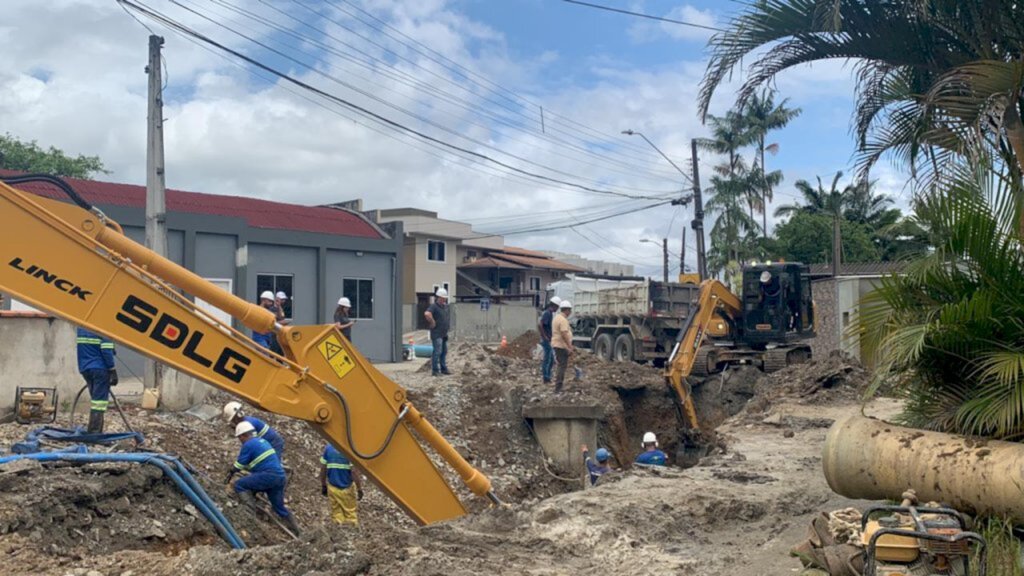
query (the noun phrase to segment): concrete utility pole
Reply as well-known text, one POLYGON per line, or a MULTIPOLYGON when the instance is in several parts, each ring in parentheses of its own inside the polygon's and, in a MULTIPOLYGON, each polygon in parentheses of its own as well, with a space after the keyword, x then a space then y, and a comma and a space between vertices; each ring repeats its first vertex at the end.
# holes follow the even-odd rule
POLYGON ((679 263, 679 274, 682 275, 686 273, 685 271, 686 267, 685 263, 686 247, 686 229, 685 224, 682 228, 681 247, 679 263))
MULTIPOLYGON (((161 50, 164 40, 161 36, 151 35, 149 39, 149 58, 146 70, 148 77, 147 167, 146 198, 145 242, 147 247, 162 256, 167 256, 166 204, 165 195, 164 146, 162 108, 162 89, 161 50)), ((144 384, 148 388, 160 387, 164 380, 165 366, 147 358, 145 366, 144 384)))
POLYGON ((694 207, 694 218, 692 222, 692 227, 695 232, 696 238, 697 262, 697 271, 700 281, 704 281, 707 277, 706 254, 704 232, 704 214, 699 175, 697 147, 697 139, 691 140, 692 156, 692 172, 694 207))
POLYGON ((663 250, 663 282, 667 283, 669 276, 669 261, 668 242, 668 238, 663 238, 662 246, 663 250))

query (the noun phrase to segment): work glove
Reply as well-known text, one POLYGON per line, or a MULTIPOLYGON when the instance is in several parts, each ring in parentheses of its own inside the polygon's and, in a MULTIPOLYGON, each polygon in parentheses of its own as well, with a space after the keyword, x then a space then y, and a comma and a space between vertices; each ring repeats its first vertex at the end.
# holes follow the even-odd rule
POLYGON ((362 488, 357 487, 357 500, 360 501, 363 499, 364 493, 362 488))
POLYGON ((109 369, 109 384, 111 387, 116 386, 119 382, 119 378, 116 369, 109 369))
POLYGON ((232 470, 228 472, 224 480, 224 484, 229 484, 235 474, 235 470, 233 468, 232 470))
POLYGON ((328 489, 326 485, 322 485, 321 488, 321 493, 324 497, 325 496, 328 494, 328 489))

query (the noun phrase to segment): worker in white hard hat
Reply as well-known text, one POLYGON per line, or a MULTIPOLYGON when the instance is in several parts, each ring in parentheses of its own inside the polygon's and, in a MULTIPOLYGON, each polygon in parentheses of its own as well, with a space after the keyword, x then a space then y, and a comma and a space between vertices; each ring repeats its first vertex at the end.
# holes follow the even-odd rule
POLYGON ((223 415, 230 425, 235 426, 243 422, 247 422, 253 426, 256 431, 258 437, 262 438, 268 441, 275 450, 280 458, 283 455, 285 444, 283 437, 273 428, 268 424, 257 418, 244 413, 242 403, 235 401, 231 401, 226 404, 223 409, 223 415))
POLYGON ((433 347, 431 359, 432 376, 437 377, 451 374, 447 365, 447 349, 450 324, 450 310, 448 306, 448 291, 440 287, 435 293, 434 301, 424 314, 429 328, 431 342, 433 347))
POLYGON ((552 325, 552 336, 551 345, 554 350, 557 365, 555 373, 555 392, 562 392, 566 371, 570 356, 574 353, 572 329, 569 324, 568 319, 572 312, 572 303, 567 300, 561 300, 559 304, 559 313, 553 316, 552 325))
POLYGON ((340 330, 347 340, 351 341, 351 330, 356 321, 350 317, 352 305, 348 297, 341 297, 338 301, 334 316, 334 322, 336 327, 340 330))
POLYGON ((656 435, 652 432, 648 431, 643 435, 642 442, 642 447, 645 451, 636 457, 635 463, 644 465, 663 466, 667 466, 667 455, 658 448, 658 443, 656 435))
POLYGON ((290 299, 288 295, 283 291, 278 291, 275 295, 275 302, 277 310, 279 323, 283 325, 291 324, 291 320, 286 313, 285 309, 290 299))
POLYGON ((552 382, 552 374, 555 362, 555 356, 554 351, 551 345, 552 333, 552 326, 554 315, 558 313, 559 308, 561 301, 560 297, 554 296, 548 302, 542 314, 538 320, 538 329, 540 336, 540 344, 543 350, 543 358, 541 364, 541 368, 543 383, 548 384, 552 382))
MULTIPOLYGON (((259 302, 260 306, 272 312, 275 316, 276 321, 283 319, 283 314, 277 304, 275 293, 267 289, 260 294, 259 302)), ((272 331, 264 333, 253 331, 252 339, 258 344, 266 349, 273 350, 277 353, 280 353, 280 348, 276 341, 276 337, 272 331)))
POLYGON ((265 492, 274 512, 279 516, 286 527, 298 537, 300 531, 284 501, 284 493, 287 481, 285 472, 279 456, 271 445, 263 438, 258 437, 257 432, 253 425, 245 420, 236 425, 235 434, 241 444, 240 452, 227 476, 225 483, 229 484, 236 473, 244 471, 249 473, 233 483, 233 491, 245 504, 258 509, 255 492, 265 492))

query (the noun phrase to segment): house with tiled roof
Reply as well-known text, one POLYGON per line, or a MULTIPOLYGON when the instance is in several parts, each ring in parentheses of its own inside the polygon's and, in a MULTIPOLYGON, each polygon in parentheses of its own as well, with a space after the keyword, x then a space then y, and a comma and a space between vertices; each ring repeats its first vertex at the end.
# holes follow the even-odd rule
POLYGON ((538 306, 549 284, 565 278, 567 274, 587 272, 584 268, 558 260, 545 253, 508 246, 498 248, 481 250, 458 265, 459 276, 458 293, 460 299, 467 300, 485 298, 509 301, 515 299, 523 300, 538 306))
MULTIPOLYGON (((226 290, 253 303, 264 290, 285 292, 289 297, 284 312, 296 325, 331 323, 337 300, 344 295, 353 302, 352 316, 358 320, 352 334, 354 344, 371 360, 395 361, 401 358, 402 224, 378 225, 357 211, 342 208, 293 204, 245 196, 230 196, 170 189, 166 190, 168 257, 226 290)), ((145 212, 145 186, 75 179, 65 180, 86 199, 122 225, 126 235, 141 244, 144 240, 145 212)), ((16 186, 26 192, 66 202, 66 196, 46 184, 34 183, 16 186)), ((122 356, 134 371, 141 373, 142 359, 127 349, 122 356)), ((3 307, 16 310, 28 308, 8 298, 3 307)), ((197 301, 223 320, 226 315, 197 301)), ((0 171, 1 175, 14 175, 8 171, 0 171)))

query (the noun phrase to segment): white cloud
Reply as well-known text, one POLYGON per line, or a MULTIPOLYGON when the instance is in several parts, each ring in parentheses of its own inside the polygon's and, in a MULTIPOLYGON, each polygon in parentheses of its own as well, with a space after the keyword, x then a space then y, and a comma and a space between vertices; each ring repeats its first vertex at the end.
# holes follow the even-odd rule
MULTIPOLYGON (((718 27, 715 15, 712 11, 699 9, 689 4, 684 4, 672 8, 667 13, 655 15, 667 19, 690 23, 694 26, 638 18, 630 27, 628 31, 630 38, 635 42, 648 42, 665 38, 688 41, 707 41, 715 31, 707 29, 718 27)), ((635 11, 643 12, 643 3, 634 3, 635 11)))

